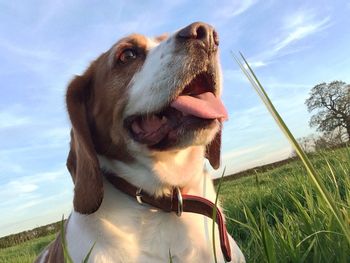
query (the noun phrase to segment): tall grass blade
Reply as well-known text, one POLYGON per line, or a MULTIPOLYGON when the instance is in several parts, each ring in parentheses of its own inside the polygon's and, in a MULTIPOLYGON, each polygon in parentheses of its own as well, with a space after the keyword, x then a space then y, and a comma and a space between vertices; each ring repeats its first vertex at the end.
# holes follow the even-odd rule
POLYGON ((316 239, 313 239, 308 248, 305 252, 303 256, 301 257, 300 261, 301 263, 306 261, 307 257, 314 246, 316 241, 316 239))
POLYGON ((331 165, 327 159, 328 158, 324 157, 325 160, 329 170, 332 176, 331 180, 332 178, 334 185, 335 186, 337 190, 337 193, 340 197, 340 194, 337 179, 336 181, 336 177, 333 169, 331 165))
MULTIPOLYGON (((62 249, 63 247, 64 261, 66 263, 74 263, 72 259, 69 254, 67 247, 65 235, 64 218, 62 215, 61 228, 60 226, 61 241, 62 249)), ((90 249, 88 253, 85 257, 82 262, 85 263, 87 263, 91 254, 92 251, 96 243, 96 241, 90 249)))
POLYGON ((87 263, 91 254, 92 251, 95 246, 96 242, 94 242, 94 243, 90 249, 88 253, 85 257, 83 261, 83 263, 87 263))
POLYGON ((265 252, 265 254, 269 263, 275 263, 277 262, 275 248, 273 237, 272 233, 271 233, 267 222, 265 217, 263 217, 263 213, 261 213, 260 216, 261 226, 262 230, 261 231, 262 235, 262 239, 265 252))
POLYGON ((240 52, 240 55, 244 62, 243 65, 238 58, 234 54, 233 56, 239 66, 248 79, 251 84, 254 88, 276 122, 282 131, 290 142, 296 152, 303 163, 308 173, 311 180, 317 191, 327 205, 331 212, 333 214, 341 228, 350 246, 350 231, 348 223, 349 217, 347 214, 345 219, 340 209, 337 207, 336 203, 324 185, 320 176, 316 171, 311 162, 302 149, 286 125, 271 101, 258 79, 246 60, 244 56, 240 52))
POLYGON ((169 263, 173 263, 173 261, 170 249, 169 250, 169 263))
POLYGON ((316 235, 324 233, 329 233, 337 235, 343 235, 341 234, 333 231, 329 231, 321 230, 323 231, 318 231, 310 235, 309 235, 306 237, 296 245, 298 247, 307 240, 316 235))

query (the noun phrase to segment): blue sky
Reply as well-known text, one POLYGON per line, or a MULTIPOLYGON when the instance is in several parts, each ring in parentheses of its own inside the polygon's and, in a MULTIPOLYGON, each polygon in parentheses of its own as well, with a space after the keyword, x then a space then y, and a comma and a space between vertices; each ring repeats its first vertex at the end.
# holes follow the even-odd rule
POLYGON ((195 21, 204 21, 213 24, 219 33, 224 80, 223 98, 231 118, 225 123, 223 141, 223 162, 228 173, 286 157, 290 154, 291 148, 231 57, 231 52, 243 51, 284 119, 297 138, 315 132, 308 127, 309 114, 304 104, 310 89, 318 83, 340 80, 350 83, 350 1, 279 1, 275 0, 187 1, 65 1, 4 1, 0 0, 0 32, 0 194, 2 217, 0 223, 0 236, 5 235, 60 220, 63 214, 67 217, 72 207, 72 182, 65 166, 68 149, 70 127, 65 108, 64 97, 66 85, 74 74, 80 74, 90 62, 122 36, 134 32, 152 36, 174 31, 195 21))

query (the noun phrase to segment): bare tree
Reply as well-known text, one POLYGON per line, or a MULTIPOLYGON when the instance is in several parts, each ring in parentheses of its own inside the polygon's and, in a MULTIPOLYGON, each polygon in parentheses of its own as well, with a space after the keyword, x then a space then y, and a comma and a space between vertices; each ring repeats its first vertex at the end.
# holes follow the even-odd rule
POLYGON ((309 153, 313 152, 315 149, 315 143, 318 139, 317 135, 311 134, 310 135, 303 137, 297 139, 298 142, 301 147, 304 151, 304 152, 309 153))
POLYGON ((309 112, 316 111, 316 112, 311 118, 309 123, 311 127, 317 127, 317 130, 323 132, 327 133, 332 132, 337 129, 341 130, 345 130, 348 140, 350 139, 350 85, 342 81, 334 81, 328 84, 324 83, 319 84, 312 88, 309 98, 305 102, 308 108, 309 112))

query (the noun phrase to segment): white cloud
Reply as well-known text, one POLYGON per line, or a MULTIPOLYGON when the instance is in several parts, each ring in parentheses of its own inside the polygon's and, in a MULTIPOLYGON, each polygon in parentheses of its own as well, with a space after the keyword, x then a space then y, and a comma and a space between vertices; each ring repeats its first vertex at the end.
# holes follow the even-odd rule
POLYGON ((62 141, 60 142, 55 142, 55 141, 52 143, 42 144, 38 144, 38 143, 34 145, 29 144, 28 146, 11 147, 11 148, 0 150, 0 155, 6 156, 7 155, 15 153, 18 154, 23 154, 40 150, 48 150, 54 148, 62 148, 62 141))
POLYGON ((300 22, 294 24, 294 27, 287 27, 291 29, 290 30, 285 37, 284 37, 276 43, 273 49, 274 53, 275 53, 285 48, 293 43, 298 41, 311 35, 315 33, 323 30, 330 26, 329 22, 331 18, 327 17, 319 21, 315 21, 308 23, 301 23, 304 21, 298 21, 300 22))
POLYGON ((18 181, 11 181, 11 182, 7 184, 7 187, 13 191, 14 188, 15 192, 19 194, 24 193, 30 193, 35 191, 38 189, 38 185, 37 185, 33 183, 25 183, 18 181))
POLYGON ((23 176, 9 181, 1 186, 0 187, 0 200, 6 200, 12 197, 17 197, 20 195, 25 194, 32 193, 38 190, 40 184, 47 182, 51 182, 57 180, 61 178, 67 178, 67 171, 63 163, 61 166, 62 168, 55 171, 46 172, 33 174, 34 175, 23 176))
POLYGON ((248 10, 251 7, 257 3, 257 0, 247 0, 243 1, 235 0, 236 1, 232 1, 220 2, 220 7, 213 16, 217 18, 218 19, 230 19, 237 16, 242 14, 248 10))
MULTIPOLYGON (((14 162, 9 161, 8 158, 4 158, 3 156, 0 156, 0 160, 1 164, 0 172, 4 173, 4 172, 12 174, 13 173, 20 173, 24 171, 23 167, 19 164, 14 162)), ((0 155, 2 154, 0 151, 0 155)))
POLYGON ((257 68, 267 66, 268 63, 261 60, 257 60, 259 61, 250 61, 249 64, 252 68, 257 68))
POLYGON ((18 44, 5 39, 0 39, 0 47, 3 49, 2 54, 11 53, 9 54, 15 55, 22 58, 22 60, 24 60, 23 58, 39 60, 50 60, 48 61, 56 60, 60 60, 60 59, 57 55, 52 52, 48 50, 38 49, 36 49, 32 47, 28 47, 24 45, 18 45, 18 44))
MULTIPOLYGON (((40 205, 43 205, 50 206, 51 204, 61 200, 70 198, 72 193, 71 189, 66 189, 57 194, 43 197, 39 195, 35 195, 29 196, 29 199, 24 203, 20 202, 20 204, 16 206, 14 210, 13 211, 17 212, 24 211, 30 208, 37 207, 40 205)), ((66 205, 68 206, 70 202, 67 202, 66 205)))
POLYGON ((25 180, 27 182, 36 183, 40 183, 48 181, 53 181, 61 178, 65 178, 67 175, 67 170, 64 164, 62 164, 60 169, 54 171, 38 173, 34 175, 24 177, 23 180, 25 180))
POLYGON ((282 28, 286 30, 288 30, 296 28, 303 25, 304 24, 315 19, 315 13, 310 9, 302 9, 292 13, 288 14, 288 16, 285 16, 283 19, 282 28))
POLYGON ((4 111, 0 112, 0 129, 11 128, 13 127, 25 125, 31 122, 31 119, 28 117, 21 115, 20 116, 10 111, 4 111))
POLYGON ((42 202, 42 198, 34 200, 33 200, 20 205, 15 207, 13 210, 15 212, 19 212, 35 206, 41 203, 42 202))
POLYGON ((272 61, 280 57, 300 52, 308 47, 306 46, 297 45, 300 41, 327 29, 332 25, 330 16, 327 16, 322 19, 312 10, 301 10, 283 18, 278 35, 263 52, 247 59, 251 66, 257 68, 272 63, 272 61))
POLYGON ((13 198, 17 198, 21 195, 25 194, 29 194, 35 192, 39 187, 36 183, 32 182, 28 182, 17 180, 13 180, 5 184, 0 187, 0 199, 3 200, 7 200, 13 198))

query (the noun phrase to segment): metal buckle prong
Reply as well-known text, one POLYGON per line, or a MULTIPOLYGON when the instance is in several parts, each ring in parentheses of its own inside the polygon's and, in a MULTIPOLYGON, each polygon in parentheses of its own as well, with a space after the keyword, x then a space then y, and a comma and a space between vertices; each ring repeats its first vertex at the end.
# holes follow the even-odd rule
POLYGON ((138 188, 136 192, 136 199, 138 203, 142 205, 143 204, 142 199, 142 193, 141 195, 142 189, 140 188, 138 188))
POLYGON ((180 217, 183 211, 183 200, 181 192, 179 188, 178 187, 174 188, 176 189, 177 195, 178 205, 178 209, 176 213, 178 217, 180 217))

